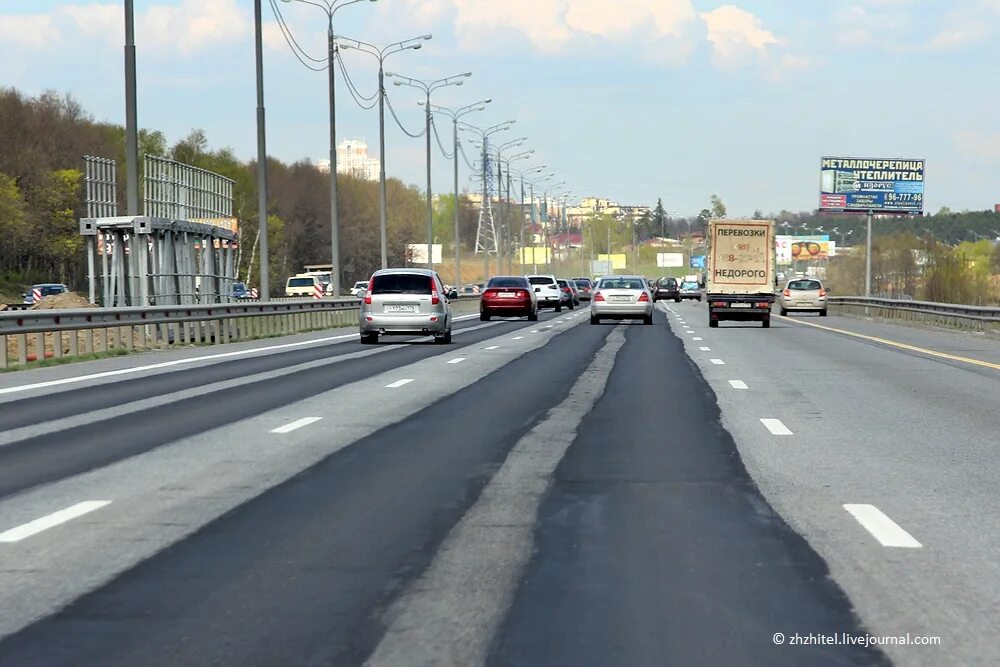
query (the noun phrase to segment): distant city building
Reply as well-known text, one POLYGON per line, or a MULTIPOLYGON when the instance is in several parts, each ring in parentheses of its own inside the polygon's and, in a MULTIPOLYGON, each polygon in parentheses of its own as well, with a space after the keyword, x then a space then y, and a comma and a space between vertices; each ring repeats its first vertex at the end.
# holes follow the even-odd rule
MULTIPOLYGON (((380 176, 380 160, 369 157, 367 144, 361 140, 349 139, 340 143, 337 148, 337 174, 351 175, 369 181, 378 181, 380 176)), ((317 165, 319 169, 329 173, 330 165, 328 160, 322 160, 317 165)))

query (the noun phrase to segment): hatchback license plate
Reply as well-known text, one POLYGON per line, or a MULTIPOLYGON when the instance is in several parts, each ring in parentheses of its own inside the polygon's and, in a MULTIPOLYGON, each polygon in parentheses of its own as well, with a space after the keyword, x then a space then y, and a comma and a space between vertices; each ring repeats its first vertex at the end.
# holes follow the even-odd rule
POLYGON ((390 313, 415 313, 417 310, 417 306, 413 305, 386 305, 384 308, 385 312, 390 313))

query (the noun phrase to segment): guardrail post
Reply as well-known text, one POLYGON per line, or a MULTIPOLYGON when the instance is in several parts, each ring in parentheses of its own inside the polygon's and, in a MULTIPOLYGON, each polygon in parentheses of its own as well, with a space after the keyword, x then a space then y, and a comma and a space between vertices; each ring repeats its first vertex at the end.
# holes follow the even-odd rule
POLYGON ((122 333, 126 336, 125 345, 126 350, 131 351, 133 350, 134 346, 135 326, 130 325, 127 327, 123 327, 122 333))
POLYGON ((44 333, 36 333, 34 337, 35 339, 36 355, 36 359, 40 361, 45 359, 44 333))
POLYGON ((87 329, 89 330, 85 330, 84 341, 84 349, 85 353, 90 354, 94 353, 94 337, 96 332, 92 329, 87 329))
POLYGON ((78 356, 79 352, 79 337, 80 331, 74 330, 69 332, 69 356, 74 357, 78 356))
POLYGON ((52 336, 53 356, 54 359, 62 358, 63 332, 59 331, 55 331, 52 336))
POLYGON ((0 357, 0 369, 6 369, 8 366, 8 344, 6 335, 0 335, 0 357))
POLYGON ((27 334, 18 334, 16 339, 18 347, 18 363, 24 366, 27 362, 27 334))

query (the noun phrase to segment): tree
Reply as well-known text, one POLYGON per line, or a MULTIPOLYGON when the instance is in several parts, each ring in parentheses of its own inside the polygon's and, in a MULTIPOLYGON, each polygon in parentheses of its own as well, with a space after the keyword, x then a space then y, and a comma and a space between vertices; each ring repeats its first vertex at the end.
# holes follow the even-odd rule
POLYGON ((713 194, 710 199, 711 213, 714 218, 725 218, 727 214, 727 210, 723 202, 717 195, 713 194))
POLYGON ((653 223, 657 229, 661 237, 667 236, 667 232, 666 225, 668 216, 663 205, 662 198, 659 198, 653 213, 653 223))

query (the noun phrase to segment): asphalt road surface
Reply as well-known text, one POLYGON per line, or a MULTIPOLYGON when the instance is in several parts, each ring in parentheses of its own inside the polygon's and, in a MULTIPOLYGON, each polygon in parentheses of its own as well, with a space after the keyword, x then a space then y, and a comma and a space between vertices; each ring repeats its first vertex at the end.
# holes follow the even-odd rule
POLYGON ((462 320, 449 347, 414 339, 363 347, 349 329, 251 343, 124 357, 0 376, 0 666, 273 665, 878 665, 996 664, 1000 562, 997 558, 1000 343, 976 337, 833 317, 776 318, 770 330, 732 324, 709 330, 704 303, 660 305, 653 327, 636 323, 589 325, 586 309, 543 314, 540 322, 462 320))

